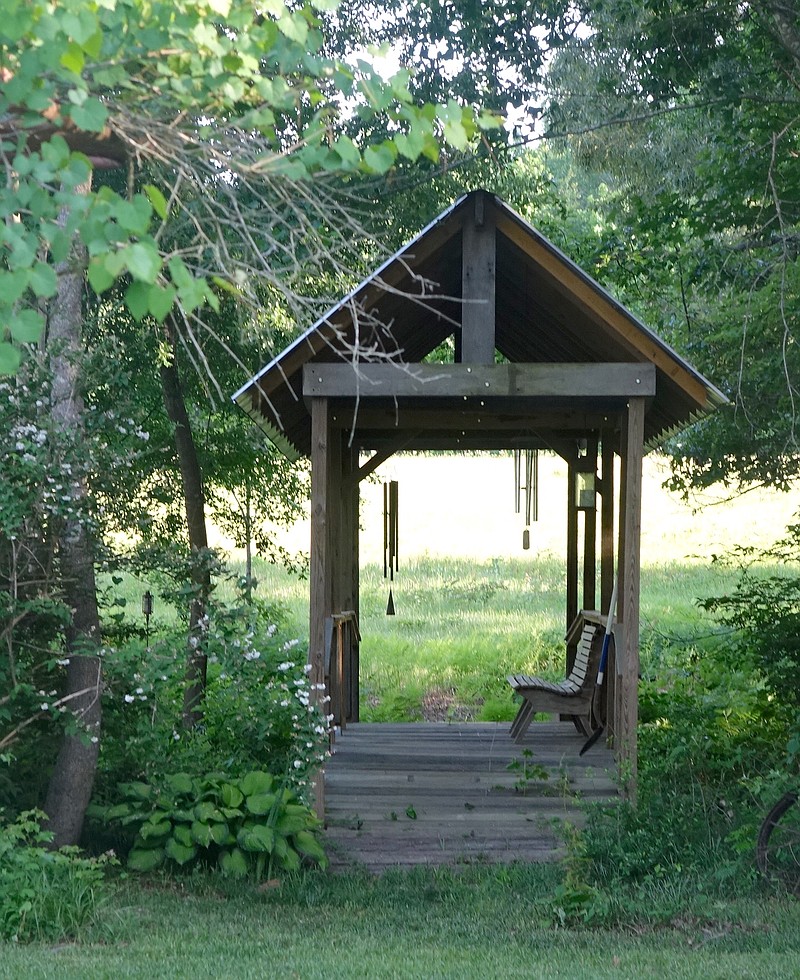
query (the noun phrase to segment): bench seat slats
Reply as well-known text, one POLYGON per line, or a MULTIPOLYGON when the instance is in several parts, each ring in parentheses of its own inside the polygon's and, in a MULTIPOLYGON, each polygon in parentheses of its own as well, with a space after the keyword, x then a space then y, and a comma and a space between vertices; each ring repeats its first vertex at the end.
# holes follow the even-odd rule
MULTIPOLYGON (((512 689, 524 699, 511 726, 510 734, 518 742, 522 739, 536 712, 563 713, 586 723, 586 727, 590 728, 592 706, 604 632, 601 623, 584 619, 576 652, 575 661, 568 677, 560 681, 551 681, 535 676, 524 674, 510 674, 507 679, 512 689)), ((580 626, 577 622, 569 629, 568 636, 577 637, 580 626)))

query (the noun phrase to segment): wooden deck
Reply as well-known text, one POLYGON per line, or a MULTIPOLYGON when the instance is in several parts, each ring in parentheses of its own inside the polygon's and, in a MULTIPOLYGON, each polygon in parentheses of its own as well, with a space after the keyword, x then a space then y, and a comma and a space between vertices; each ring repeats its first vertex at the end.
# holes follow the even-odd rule
POLYGON ((354 724, 338 736, 326 768, 326 845, 333 868, 360 864, 375 872, 398 866, 471 862, 552 861, 564 854, 557 828, 561 822, 581 823, 579 800, 612 798, 617 795, 613 757, 602 741, 581 758, 578 754, 584 740, 569 723, 533 723, 521 745, 515 745, 509 735, 509 723, 444 723, 354 724), (549 779, 529 778, 521 788, 522 769, 508 769, 513 760, 542 765, 548 769, 549 779), (526 761, 525 748, 534 753, 526 761))

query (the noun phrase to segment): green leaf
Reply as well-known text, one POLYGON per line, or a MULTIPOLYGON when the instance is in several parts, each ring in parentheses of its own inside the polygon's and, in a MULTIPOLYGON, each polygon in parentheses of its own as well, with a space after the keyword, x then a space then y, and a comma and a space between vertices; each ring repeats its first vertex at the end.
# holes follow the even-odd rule
POLYGON ((160 189, 154 185, 150 184, 145 184, 143 189, 153 209, 162 220, 166 220, 168 215, 168 207, 166 199, 160 189))
POLYGON ((55 294, 57 287, 57 277, 54 269, 46 263, 40 261, 36 263, 30 272, 30 287, 37 297, 49 297, 55 294))
POLYGON ((323 848, 316 837, 310 831, 300 831, 294 835, 293 840, 294 847, 302 854, 315 860, 321 864, 326 863, 327 859, 323 848))
POLYGON ((191 776, 186 773, 177 773, 168 777, 166 781, 167 785, 172 792, 179 795, 189 795, 195 793, 195 786, 191 776))
POLYGON ((114 216, 121 227, 131 235, 141 236, 147 233, 153 209, 148 199, 140 195, 136 195, 132 201, 121 200, 114 206, 114 216))
POLYGON ((2 275, 2 296, 0 296, 0 302, 7 306, 12 306, 24 293, 28 286, 33 269, 23 268, 14 272, 4 271, 2 275))
POLYGON ((173 837, 168 841, 164 850, 165 855, 180 865, 184 865, 193 859, 197 853, 197 847, 194 845, 188 846, 180 843, 173 837))
POLYGON ((295 871, 299 869, 301 864, 300 857, 297 851, 290 846, 287 846, 286 851, 280 857, 281 864, 287 871, 295 871))
MULTIPOLYGON (((210 825, 199 821, 194 821, 191 826, 191 834, 194 841, 205 848, 209 847, 213 839, 210 825)), ((212 826, 222 826, 217 823, 212 826)))
POLYGON ((385 174, 394 164, 397 151, 393 144, 387 141, 385 141, 377 147, 367 147, 364 152, 364 163, 369 170, 377 174, 385 174))
POLYGON ((211 821, 218 822, 224 822, 225 817, 213 802, 205 801, 196 805, 194 809, 194 813, 196 820, 207 822, 211 821))
POLYGON ((147 821, 140 826, 139 835, 143 841, 151 841, 166 838, 170 833, 172 829, 171 823, 167 819, 153 823, 147 821))
POLYGON ((124 249, 125 263, 132 276, 136 279, 150 283, 154 282, 161 268, 161 258, 156 247, 148 242, 137 242, 124 249))
POLYGON ((185 847, 192 847, 194 843, 191 826, 181 825, 175 827, 173 831, 173 838, 176 842, 185 847))
POLYGON ((89 263, 87 272, 89 282, 93 290, 99 295, 111 287, 116 280, 116 276, 111 273, 107 267, 106 260, 107 256, 103 255, 99 255, 92 258, 89 263))
POLYGON ((100 132, 104 129, 108 118, 108 109, 98 100, 90 97, 81 106, 73 105, 69 107, 69 115, 77 127, 85 131, 100 132))
POLYGON ((235 839, 231 833, 226 823, 213 823, 208 825, 211 838, 217 845, 225 845, 235 843, 235 839))
POLYGON ((244 799, 243 793, 233 783, 226 783, 222 785, 220 793, 222 801, 226 807, 233 808, 238 808, 244 799))
POLYGON ((143 282, 135 281, 127 289, 125 295, 125 303, 135 320, 140 321, 146 316, 149 310, 149 285, 143 282))
POLYGON ((172 308, 177 292, 173 286, 163 287, 157 284, 153 284, 148 287, 148 304, 150 313, 160 322, 162 323, 172 308))
POLYGON ((103 808, 102 816, 104 820, 111 821, 121 819, 132 814, 132 809, 130 803, 120 803, 107 808, 103 808))
POLYGON ((247 858, 243 851, 236 847, 231 852, 225 851, 221 852, 218 859, 220 866, 225 874, 230 874, 239 877, 245 876, 248 871, 248 863, 247 858))
POLYGON ((18 343, 36 343, 40 339, 44 325, 44 315, 32 309, 24 309, 11 316, 7 322, 12 338, 18 343))
POLYGON ((274 779, 272 775, 263 771, 252 771, 244 776, 239 782, 239 787, 242 793, 246 796, 268 793, 272 788, 274 783, 274 779))
POLYGON ((276 830, 285 836, 297 833, 308 828, 310 821, 310 813, 302 814, 291 814, 285 813, 280 816, 275 824, 276 830))
POLYGON ((130 869, 143 872, 149 872, 160 866, 163 862, 165 855, 165 850, 161 847, 144 849, 135 848, 130 851, 127 861, 127 865, 130 869))
POLYGON ((84 67, 85 61, 85 56, 83 50, 78 44, 71 42, 61 56, 60 61, 61 65, 69 71, 79 76, 84 67))
POLYGON ((261 815, 269 812, 276 803, 277 797, 273 794, 256 794, 247 797, 245 805, 250 814, 261 815))
POLYGON ((138 800, 145 801, 150 799, 153 794, 153 787, 149 784, 139 781, 135 781, 128 783, 120 784, 119 789, 122 794, 138 800))
POLYGON ((240 830, 237 836, 237 844, 244 850, 252 852, 264 852, 271 853, 275 844, 275 833, 272 828, 265 825, 257 825, 250 828, 244 828, 240 830))

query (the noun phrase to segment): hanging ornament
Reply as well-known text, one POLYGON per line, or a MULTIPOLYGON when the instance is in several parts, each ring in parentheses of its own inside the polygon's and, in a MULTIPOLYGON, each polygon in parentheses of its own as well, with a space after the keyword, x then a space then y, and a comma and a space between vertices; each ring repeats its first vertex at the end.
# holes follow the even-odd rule
POLYGON ((525 449, 523 457, 523 450, 514 450, 515 498, 515 511, 518 515, 521 511, 522 493, 523 489, 525 493, 524 502, 525 524, 522 541, 524 550, 528 550, 530 546, 530 525, 532 521, 538 521, 538 450, 525 449))
MULTIPOLYGON (((384 578, 393 583, 395 571, 399 570, 398 555, 398 481, 393 480, 383 484, 383 500, 384 504, 383 517, 384 545, 383 561, 384 571, 384 578)), ((386 614, 395 616, 395 610, 392 587, 390 583, 386 614)))

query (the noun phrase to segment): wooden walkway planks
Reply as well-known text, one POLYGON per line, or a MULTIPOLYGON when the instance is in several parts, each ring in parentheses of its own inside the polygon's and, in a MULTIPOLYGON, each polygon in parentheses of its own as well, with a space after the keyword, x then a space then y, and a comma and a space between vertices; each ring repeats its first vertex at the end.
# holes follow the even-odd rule
POLYGON ((361 864, 376 872, 395 866, 472 862, 548 861, 562 856, 563 848, 556 829, 562 820, 579 825, 582 817, 577 799, 602 799, 616 797, 613 755, 601 742, 582 758, 578 754, 584 740, 569 723, 533 723, 521 745, 515 744, 509 734, 509 723, 450 723, 354 724, 336 739, 333 755, 326 767, 326 836, 332 867, 361 864), (523 771, 507 768, 512 759, 523 763, 526 748, 534 754, 527 762, 547 767, 549 779, 529 778, 523 794, 517 786, 523 771))

